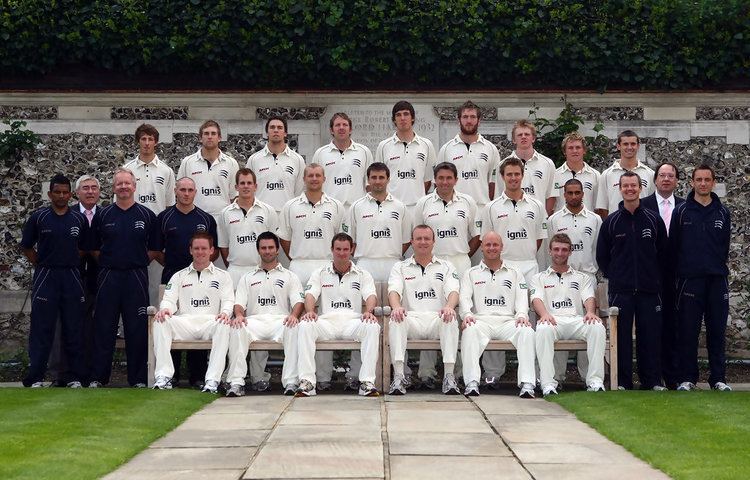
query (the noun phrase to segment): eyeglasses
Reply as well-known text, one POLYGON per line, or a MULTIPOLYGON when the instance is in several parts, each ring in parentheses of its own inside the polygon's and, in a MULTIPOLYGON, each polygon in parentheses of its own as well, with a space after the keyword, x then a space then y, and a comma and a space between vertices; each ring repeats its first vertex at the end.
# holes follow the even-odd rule
POLYGON ((658 178, 667 179, 673 179, 677 177, 673 174, 665 173, 659 173, 658 176, 658 178))

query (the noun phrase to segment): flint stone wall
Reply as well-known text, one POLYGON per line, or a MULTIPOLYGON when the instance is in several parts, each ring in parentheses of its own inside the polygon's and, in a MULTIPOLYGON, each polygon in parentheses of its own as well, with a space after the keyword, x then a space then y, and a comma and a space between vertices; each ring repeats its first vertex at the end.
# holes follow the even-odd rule
MULTIPOLYGON (((243 165, 251 154, 263 147, 263 126, 269 115, 280 114, 290 121, 290 145, 308 158, 316 148, 329 141, 328 120, 333 112, 325 105, 335 105, 336 110, 347 111, 341 104, 350 104, 353 112, 358 104, 381 105, 389 110, 397 98, 362 95, 357 99, 336 96, 290 104, 289 100, 261 99, 246 107, 207 107, 204 102, 194 105, 184 95, 171 103, 130 99, 93 98, 89 106, 49 100, 4 102, 0 92, 0 118, 27 119, 31 129, 41 135, 42 143, 36 151, 24 154, 19 162, 9 162, 2 166, 8 172, 0 191, 0 357, 13 356, 26 347, 29 323, 27 294, 33 270, 18 249, 22 224, 32 211, 47 203, 42 186, 54 173, 63 172, 73 180, 83 174, 95 174, 102 184, 102 198, 105 202, 112 198, 111 179, 113 170, 135 155, 138 147, 131 134, 142 120, 156 125, 162 135, 157 154, 177 171, 181 159, 199 149, 197 128, 204 119, 215 118, 221 122, 225 140, 221 147, 243 165)), ((730 249, 730 316, 727 334, 729 355, 736 358, 750 358, 750 330, 747 325, 750 309, 750 262, 745 252, 750 242, 750 137, 749 106, 711 102, 678 104, 673 108, 628 102, 620 98, 606 106, 598 99, 589 103, 572 100, 579 114, 588 120, 583 132, 590 135, 594 121, 602 121, 610 141, 611 158, 616 158, 615 138, 618 131, 631 127, 643 137, 641 156, 652 168, 664 160, 678 163, 682 176, 678 192, 684 196, 689 189, 687 180, 694 166, 706 160, 715 167, 723 201, 733 214, 732 242, 730 249)), ((506 106, 488 97, 479 102, 484 118, 480 132, 497 146, 502 157, 514 148, 509 139, 512 120, 526 116, 536 101, 525 104, 517 100, 506 106)), ((456 134, 456 107, 465 97, 433 98, 414 103, 419 111, 433 113, 419 116, 416 122, 427 122, 436 139, 436 150, 456 134)), ((541 103, 540 115, 553 119, 560 107, 551 100, 547 104, 541 103)), ((601 171, 611 163, 611 159, 594 166, 601 171)), ((357 135, 357 121, 354 117, 354 139, 357 135)))

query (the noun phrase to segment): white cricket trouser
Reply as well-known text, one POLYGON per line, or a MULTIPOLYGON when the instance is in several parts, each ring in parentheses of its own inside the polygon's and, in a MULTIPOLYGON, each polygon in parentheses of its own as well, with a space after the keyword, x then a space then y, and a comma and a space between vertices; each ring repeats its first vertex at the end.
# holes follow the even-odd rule
POLYGON ((461 340, 461 355, 463 364, 464 380, 466 384, 473 381, 480 382, 481 373, 479 359, 490 340, 510 340, 517 350, 518 364, 518 371, 517 380, 519 387, 521 383, 535 384, 536 380, 534 362, 535 358, 534 331, 531 326, 516 326, 514 318, 488 315, 477 315, 473 317, 476 322, 463 330, 461 340))
POLYGON ((149 305, 154 305, 158 306, 160 303, 159 291, 162 284, 161 279, 164 267, 160 263, 155 260, 152 260, 147 268, 148 273, 149 289, 148 287, 149 299, 149 305))
POLYGON ((606 330, 602 323, 586 324, 581 316, 555 316, 556 326, 545 323, 537 325, 535 338, 537 357, 540 369, 540 381, 543 388, 550 386, 556 387, 558 383, 554 378, 555 369, 553 360, 554 354, 554 341, 564 339, 585 340, 587 344, 587 353, 589 364, 586 380, 586 385, 603 384, 604 374, 604 357, 606 337, 606 330))
MULTIPOLYGON (((505 373, 506 367, 506 357, 505 352, 499 351, 490 351, 483 354, 482 359, 482 365, 485 371, 485 376, 489 378, 492 377, 499 378, 505 373)), ((539 272, 538 265, 536 260, 518 261, 504 259, 502 263, 515 268, 523 275, 527 285, 530 285, 532 277, 539 272)), ((536 316, 530 307, 529 314, 529 318, 533 325, 535 324, 536 316)))
POLYGON ((458 322, 455 317, 449 322, 445 322, 438 316, 437 312, 424 312, 408 311, 402 322, 397 322, 389 319, 389 337, 392 362, 404 362, 408 339, 439 339, 444 364, 449 363, 455 364, 458 346, 459 331, 458 322))
POLYGON ((155 376, 173 377, 175 371, 170 352, 172 340, 213 340, 205 380, 219 381, 224 370, 230 341, 231 327, 216 320, 216 315, 192 314, 185 315, 173 315, 167 318, 164 322, 154 321, 152 331, 153 335, 155 359, 155 376))
MULTIPOLYGON (((567 363, 570 352, 562 351, 556 351, 554 355, 555 379, 559 383, 563 383, 566 378, 567 363)), ((585 379, 588 371, 588 357, 585 351, 576 351, 576 362, 580 378, 585 379)), ((590 278, 592 284, 596 289, 597 282, 595 273, 586 272, 582 272, 590 278)))
MULTIPOLYGON (((267 362, 269 355, 267 351, 250 351, 249 367, 251 379, 257 379, 254 381, 269 381, 271 377, 270 373, 265 371, 265 366, 267 362)), ((241 278, 247 273, 254 270, 257 266, 245 266, 230 264, 227 271, 232 279, 234 287, 236 288, 241 278)))
POLYGON ((371 274, 375 283, 387 283, 391 270, 396 263, 400 261, 400 258, 369 258, 361 257, 356 260, 357 266, 371 274))
POLYGON ((380 324, 363 322, 360 314, 350 310, 337 310, 319 316, 317 321, 301 321, 298 326, 298 371, 300 380, 307 380, 314 384, 316 383, 316 365, 314 361, 316 350, 315 342, 319 339, 324 340, 343 339, 360 341, 361 345, 360 349, 362 361, 359 377, 360 382, 374 382, 380 335, 380 324))
MULTIPOLYGON (((282 385, 298 384, 297 365, 297 341, 298 327, 288 328, 282 324, 287 315, 279 315, 265 314, 246 317, 248 324, 238 329, 232 329, 229 345, 229 371, 227 375, 227 381, 231 384, 244 384, 247 367, 246 359, 250 341, 271 340, 283 343, 285 357, 282 372, 282 385)), ((255 383, 261 379, 253 376, 251 371, 251 381, 255 383)), ((265 361, 260 367, 265 371, 265 361)))

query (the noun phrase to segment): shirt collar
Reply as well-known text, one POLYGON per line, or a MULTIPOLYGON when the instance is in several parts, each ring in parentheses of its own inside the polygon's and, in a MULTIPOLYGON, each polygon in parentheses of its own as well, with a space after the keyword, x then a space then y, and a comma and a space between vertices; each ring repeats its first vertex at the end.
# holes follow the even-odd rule
MULTIPOLYGON (((432 201, 435 202, 443 202, 444 200, 438 195, 436 191, 434 191, 429 195, 432 195, 432 201)), ((450 201, 447 202, 447 204, 451 204, 459 200, 459 192, 458 192, 454 190, 453 195, 450 201)))
MULTIPOLYGON (((216 161, 217 162, 225 162, 227 157, 225 153, 223 151, 219 150, 219 155, 216 161)), ((207 162, 209 161, 202 156, 201 148, 200 147, 196 154, 197 158, 198 161, 207 162)))
MULTIPOLYGON (((400 143, 404 143, 397 135, 395 132, 391 138, 391 140, 393 144, 400 143)), ((421 139, 419 135, 415 132, 414 131, 414 136, 412 140, 406 143, 420 143, 421 139)))
MULTIPOLYGON (((369 201, 373 202, 377 202, 377 200, 372 196, 370 192, 367 192, 365 196, 368 200, 369 201)), ((387 192, 386 198, 385 199, 382 203, 386 202, 390 202, 393 201, 393 197, 390 192, 387 192)))
MULTIPOLYGON (((506 195, 505 191, 501 192, 503 193, 497 198, 504 202, 513 201, 506 195)), ((526 200, 526 195, 524 191, 521 199, 517 200, 517 202, 521 202, 526 200)))
POLYGON ((539 155, 537 151, 535 149, 532 157, 528 160, 524 160, 522 159, 517 155, 515 150, 513 150, 509 156, 520 160, 524 163, 524 165, 528 162, 534 161, 539 159, 539 155))
MULTIPOLYGON (((545 270, 545 274, 548 275, 555 275, 558 273, 550 266, 545 270)), ((572 274, 573 270, 569 265, 567 271, 563 272, 562 275, 565 276, 572 274)))
POLYGON ((141 167, 149 165, 159 166, 161 162, 157 155, 155 155, 151 162, 144 162, 138 155, 135 159, 136 165, 136 167, 141 167))
MULTIPOLYGON (((276 271, 283 272, 285 269, 280 262, 279 262, 276 267, 272 268, 274 269, 269 270, 269 272, 276 271)), ((255 274, 256 273, 264 270, 261 265, 259 263, 251 273, 255 274)))
MULTIPOLYGON (((324 191, 319 202, 313 205, 319 205, 333 201, 324 191)), ((306 197, 306 193, 303 192, 298 198, 298 202, 303 204, 305 203, 309 204, 311 203, 307 196, 306 197)))
MULTIPOLYGON (((243 208, 238 205, 237 199, 236 199, 229 205, 229 209, 237 210, 241 210, 243 208)), ((257 197, 256 197, 253 204, 250 208, 249 210, 251 210, 257 206, 258 206, 258 201, 257 197)))
MULTIPOLYGON (((343 275, 352 274, 357 274, 361 273, 362 270, 358 268, 356 264, 352 261, 351 264, 350 269, 343 275)), ((338 275, 339 273, 334 269, 333 262, 330 262, 326 267, 326 271, 330 273, 331 274, 338 275)))
MULTIPOLYGON (((206 271, 208 271, 213 274, 214 272, 215 267, 213 263, 211 261, 208 266, 201 271, 201 272, 206 271)), ((188 268, 188 273, 193 272, 193 271, 197 272, 193 264, 192 261, 188 268)))
POLYGON ((569 167, 567 163, 568 162, 564 162, 562 166, 562 170, 565 171, 576 173, 587 172, 591 170, 592 168, 585 162, 583 162, 583 166, 580 172, 576 172, 569 167))
MULTIPOLYGON (((415 259, 415 255, 413 255, 407 259, 407 263, 411 265, 418 265, 418 264, 415 259)), ((433 255, 432 259, 428 265, 435 263, 440 263, 440 259, 436 257, 433 255)))
MULTIPOLYGON (((351 141, 350 145, 345 149, 344 150, 344 151, 353 150, 357 150, 357 145, 354 141, 350 139, 351 141)), ((334 143, 332 140, 328 145, 330 151, 341 151, 334 143)))
POLYGON ((572 213, 568 208, 566 204, 565 206, 562 207, 562 215, 566 215, 577 216, 586 217, 593 213, 584 206, 581 211, 577 214, 572 213))
MULTIPOLYGON (((621 170, 625 170, 621 165, 621 159, 616 159, 613 165, 613 169, 617 170, 617 169, 621 170)), ((633 171, 640 169, 645 168, 645 166, 641 161, 640 159, 637 159, 637 164, 633 169, 633 171)))
POLYGON ((667 200, 671 206, 675 206, 675 198, 673 192, 669 197, 665 198, 661 196, 657 193, 655 193, 655 196, 657 200, 658 205, 662 205, 664 200, 667 200))
MULTIPOLYGON (((479 265, 481 270, 483 270, 490 271, 489 267, 485 264, 483 260, 479 262, 479 265)), ((498 270, 494 270, 496 271, 503 270, 508 270, 508 268, 505 262, 503 262, 501 266, 498 270)))
MULTIPOLYGON (((456 134, 456 135, 451 141, 454 145, 461 144, 466 144, 466 142, 465 142, 461 139, 460 134, 456 134)), ((477 143, 477 144, 481 144, 485 143, 486 140, 483 138, 481 134, 478 134, 477 140, 476 142, 472 142, 470 145, 477 143)))
MULTIPOLYGON (((281 153, 277 154, 277 157, 284 156, 289 156, 289 153, 290 149, 288 144, 286 144, 284 149, 281 153)), ((273 156, 273 153, 269 150, 268 145, 267 143, 262 150, 264 156, 273 156)))

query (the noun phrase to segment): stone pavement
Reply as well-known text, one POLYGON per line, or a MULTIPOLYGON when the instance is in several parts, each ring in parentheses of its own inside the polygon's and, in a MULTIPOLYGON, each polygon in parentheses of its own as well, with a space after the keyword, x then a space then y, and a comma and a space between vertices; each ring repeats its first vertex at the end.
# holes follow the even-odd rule
POLYGON ((352 479, 402 479, 467 478, 471 480, 494 479, 550 479, 554 480, 608 478, 643 480, 669 478, 608 440, 557 405, 540 399, 524 400, 512 395, 487 394, 472 399, 431 393, 412 392, 402 397, 361 398, 355 395, 329 394, 308 398, 292 398, 279 395, 254 395, 233 399, 221 398, 205 407, 105 479, 150 479, 167 480, 177 478, 224 480, 253 479, 343 478, 352 479))

